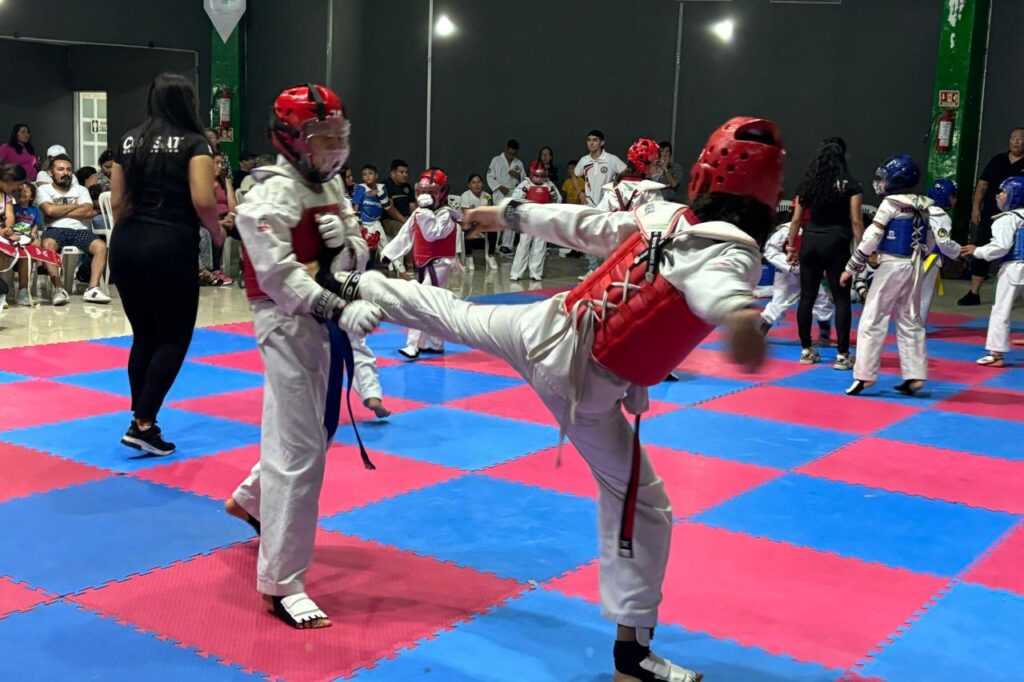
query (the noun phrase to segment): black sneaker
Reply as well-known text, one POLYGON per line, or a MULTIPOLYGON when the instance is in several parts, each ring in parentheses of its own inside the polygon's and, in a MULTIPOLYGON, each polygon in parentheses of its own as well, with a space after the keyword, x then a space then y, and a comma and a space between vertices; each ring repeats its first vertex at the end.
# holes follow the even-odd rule
POLYGON ((124 445, 151 454, 163 456, 172 454, 175 450, 175 445, 162 439, 160 428, 155 425, 145 430, 140 429, 134 419, 120 442, 124 445))
POLYGON ((957 305, 962 306, 971 306, 980 305, 980 294, 969 291, 957 301, 957 305))

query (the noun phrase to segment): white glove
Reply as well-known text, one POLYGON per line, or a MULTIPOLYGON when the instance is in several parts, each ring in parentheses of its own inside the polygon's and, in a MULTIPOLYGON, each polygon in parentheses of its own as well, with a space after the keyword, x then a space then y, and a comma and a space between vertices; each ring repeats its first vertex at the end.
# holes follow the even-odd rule
POLYGON ((428 194, 421 194, 416 197, 417 205, 422 208, 426 208, 428 209, 432 207, 434 202, 434 198, 428 194))
POLYGON ((346 233, 345 227, 341 217, 335 214, 324 214, 319 217, 318 222, 318 227, 321 237, 328 248, 337 248, 343 246, 345 241, 346 233))
POLYGON ((374 330, 380 323, 384 314, 380 307, 367 301, 358 300, 347 303, 343 308, 338 324, 345 331, 350 334, 361 337, 365 336, 374 330))
POLYGON ((345 238, 343 250, 333 259, 331 266, 331 272, 361 272, 365 270, 370 257, 369 248, 365 240, 360 237, 350 236, 345 238))

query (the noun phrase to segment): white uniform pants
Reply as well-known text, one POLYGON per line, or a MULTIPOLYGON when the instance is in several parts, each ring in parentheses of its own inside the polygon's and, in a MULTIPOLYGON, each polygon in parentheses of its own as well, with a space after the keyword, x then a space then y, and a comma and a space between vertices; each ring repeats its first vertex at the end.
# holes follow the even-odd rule
POLYGON ((1010 349, 1011 315, 1013 304, 1018 295, 1024 295, 1024 262, 1011 262, 1003 265, 998 274, 994 301, 990 317, 986 341, 986 350, 1002 353, 1007 353, 1010 349))
POLYGON ((349 335, 349 339, 353 350, 354 358, 354 367, 353 386, 363 401, 375 398, 379 399, 383 398, 375 355, 366 343, 365 337, 360 337, 349 335))
POLYGON ((312 561, 320 495, 326 462, 327 434, 323 423, 330 362, 329 341, 325 327, 310 316, 285 314, 271 302, 263 301, 254 306, 254 321, 265 372, 260 460, 233 494, 235 501, 262 524, 257 569, 257 590, 264 595, 285 596, 304 591, 304 577, 312 561))
MULTIPOLYGON (((444 338, 434 335, 426 334, 410 325, 405 349, 411 353, 421 349, 444 351, 444 338)), ((443 258, 432 261, 434 274, 437 278, 432 281, 428 271, 423 281, 423 286, 433 286, 445 289, 455 262, 452 258, 443 258)))
POLYGON ((927 380, 927 357, 925 341, 925 331, 919 312, 923 274, 915 282, 914 270, 922 265, 909 259, 883 255, 882 260, 874 276, 858 326, 857 349, 853 378, 865 381, 876 382, 879 375, 882 354, 890 317, 895 322, 902 377, 907 380, 927 380))
POLYGON ((926 271, 922 277, 921 302, 921 321, 923 325, 927 325, 927 318, 935 296, 937 292, 938 280, 941 268, 941 260, 936 259, 926 271))
MULTIPOLYGON (((768 324, 773 325, 780 321, 788 310, 795 306, 799 302, 800 292, 800 283, 798 275, 777 271, 774 276, 772 298, 762 311, 762 317, 768 324)), ((834 312, 834 307, 822 285, 819 289, 813 310, 814 318, 820 322, 826 322, 830 320, 834 312)))
MULTIPOLYGON (((599 486, 600 583, 603 615, 616 623, 634 627, 655 626, 671 536, 671 508, 663 483, 656 475, 645 452, 643 456, 634 531, 634 559, 621 558, 618 553, 618 537, 625 492, 629 480, 634 431, 619 407, 628 384, 588 360, 579 379, 582 383, 581 401, 577 408, 575 421, 568 429, 568 437, 588 463, 599 486)), ((571 389, 569 383, 570 360, 577 335, 570 331, 545 357, 533 363, 527 361, 527 353, 564 326, 566 318, 562 308, 563 295, 529 305, 497 306, 475 305, 460 299, 444 288, 421 286, 400 280, 375 277, 360 283, 360 297, 381 306, 388 320, 496 355, 514 367, 531 385, 554 416, 563 422, 571 389)), ((558 524, 557 518, 538 521, 558 524)))
POLYGON ((520 279, 528 268, 531 279, 542 280, 546 253, 547 243, 543 240, 532 235, 522 234, 516 250, 511 269, 510 278, 514 280, 520 279))

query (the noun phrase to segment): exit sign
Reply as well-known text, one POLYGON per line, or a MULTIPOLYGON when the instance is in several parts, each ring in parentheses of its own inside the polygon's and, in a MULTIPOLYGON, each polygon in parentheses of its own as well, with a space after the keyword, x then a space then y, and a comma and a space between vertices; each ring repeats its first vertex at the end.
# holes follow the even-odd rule
POLYGON ((960 107, 960 90, 939 90, 939 106, 942 108, 956 109, 960 107))

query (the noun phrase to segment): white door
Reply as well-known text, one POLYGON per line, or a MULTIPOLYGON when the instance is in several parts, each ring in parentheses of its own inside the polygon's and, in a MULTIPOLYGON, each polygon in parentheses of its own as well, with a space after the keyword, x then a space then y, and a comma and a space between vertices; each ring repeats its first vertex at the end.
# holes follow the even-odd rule
POLYGON ((75 127, 76 133, 74 167, 79 168, 86 166, 98 167, 98 160, 100 156, 107 148, 107 92, 77 92, 75 99, 75 127))

